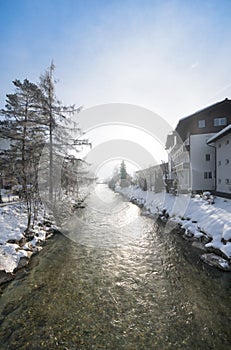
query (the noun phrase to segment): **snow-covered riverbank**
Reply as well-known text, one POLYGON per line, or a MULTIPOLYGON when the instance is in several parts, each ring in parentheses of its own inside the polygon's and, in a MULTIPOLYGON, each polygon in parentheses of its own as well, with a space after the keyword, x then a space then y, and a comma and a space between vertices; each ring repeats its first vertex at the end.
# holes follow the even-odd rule
POLYGON ((207 193, 202 196, 197 195, 192 198, 191 196, 182 194, 178 196, 166 193, 155 193, 147 191, 143 191, 138 187, 130 187, 125 188, 117 187, 115 191, 120 193, 135 203, 143 207, 143 212, 145 215, 162 218, 165 221, 169 217, 168 221, 171 226, 175 225, 184 229, 184 238, 193 241, 194 246, 200 242, 204 242, 199 246, 205 251, 201 258, 206 262, 225 270, 231 270, 231 200, 218 197, 213 198, 207 193))
MULTIPOLYGON (((0 285, 13 279, 17 270, 25 266, 29 263, 31 256, 39 252, 47 239, 52 236, 54 232, 59 232, 56 225, 54 224, 55 220, 52 214, 47 215, 42 205, 38 213, 37 219, 29 233, 25 234, 27 218, 26 204, 19 200, 18 196, 12 195, 10 191, 2 190, 2 196, 3 202, 0 206, 0 285)), ((63 220, 68 218, 73 213, 73 209, 81 204, 91 191, 92 186, 87 187, 82 187, 78 197, 80 201, 76 201, 76 198, 63 195, 62 199, 63 200, 57 203, 57 219, 63 220)))
POLYGON ((1 205, 0 210, 0 284, 8 281, 14 278, 14 273, 20 268, 27 265, 32 255, 40 251, 46 239, 52 235, 52 231, 56 228, 45 216, 41 208, 36 222, 33 228, 29 234, 25 235, 26 224, 27 220, 26 208, 24 203, 15 202, 10 202, 1 205))

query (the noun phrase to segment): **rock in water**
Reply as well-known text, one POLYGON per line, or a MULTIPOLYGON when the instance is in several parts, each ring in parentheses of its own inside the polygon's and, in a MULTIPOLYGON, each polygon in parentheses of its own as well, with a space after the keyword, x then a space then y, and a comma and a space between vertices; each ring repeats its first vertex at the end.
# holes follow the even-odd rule
POLYGON ((213 266, 223 270, 224 271, 231 271, 231 266, 229 262, 225 259, 213 253, 206 253, 201 256, 201 260, 211 266, 213 266))

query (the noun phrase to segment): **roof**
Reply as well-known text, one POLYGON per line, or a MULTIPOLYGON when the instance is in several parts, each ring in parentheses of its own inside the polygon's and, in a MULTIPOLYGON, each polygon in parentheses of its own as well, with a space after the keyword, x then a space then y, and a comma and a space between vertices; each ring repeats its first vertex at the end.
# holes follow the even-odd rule
POLYGON ((230 124, 223 129, 214 135, 210 138, 208 139, 207 144, 217 141, 219 139, 229 133, 231 133, 231 124, 230 124))
POLYGON ((138 170, 134 173, 138 174, 141 173, 145 173, 145 171, 153 171, 161 169, 163 171, 167 170, 166 169, 166 166, 168 166, 168 162, 162 162, 161 164, 157 164, 144 169, 138 170))
POLYGON ((175 129, 178 134, 183 141, 185 141, 189 134, 216 133, 221 130, 222 127, 214 127, 212 123, 213 119, 220 115, 226 115, 230 124, 231 120, 231 101, 228 98, 209 106, 194 113, 184 118, 180 119, 175 129), (198 129, 198 121, 201 119, 205 119, 209 122, 207 125, 206 129, 198 129))
POLYGON ((227 98, 223 99, 225 100, 220 101, 208 106, 197 111, 193 113, 188 116, 184 117, 180 119, 179 118, 178 124, 182 121, 183 121, 190 118, 202 113, 206 112, 207 111, 217 107, 222 104, 227 103, 231 103, 231 100, 227 98))

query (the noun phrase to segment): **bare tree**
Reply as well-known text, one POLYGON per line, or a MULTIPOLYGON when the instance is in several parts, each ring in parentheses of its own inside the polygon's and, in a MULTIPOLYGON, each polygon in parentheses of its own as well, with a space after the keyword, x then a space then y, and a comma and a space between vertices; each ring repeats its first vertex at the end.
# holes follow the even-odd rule
POLYGON ((81 111, 81 107, 75 108, 75 105, 65 106, 56 98, 55 87, 56 81, 54 78, 54 73, 55 67, 52 61, 49 68, 40 77, 40 81, 39 85, 43 94, 42 99, 42 115, 47 119, 48 133, 48 140, 49 150, 48 164, 49 172, 48 176, 49 198, 49 202, 52 203, 54 199, 55 177, 55 167, 59 166, 59 171, 62 167, 61 163, 67 156, 71 149, 76 148, 74 144, 74 140, 72 137, 73 131, 79 135, 81 131, 76 124, 71 120, 70 116, 81 111))

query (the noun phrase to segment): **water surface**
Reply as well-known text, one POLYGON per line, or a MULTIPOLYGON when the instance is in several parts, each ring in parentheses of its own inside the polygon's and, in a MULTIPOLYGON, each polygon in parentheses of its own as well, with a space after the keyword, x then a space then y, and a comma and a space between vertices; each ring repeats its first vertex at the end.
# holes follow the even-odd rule
POLYGON ((176 233, 167 232, 151 219, 141 216, 137 207, 125 201, 102 185, 98 185, 94 193, 87 200, 87 206, 74 214, 70 223, 66 222, 64 229, 66 236, 57 236, 48 241, 42 252, 33 258, 29 267, 21 271, 15 280, 5 289, 0 301, 1 322, 0 335, 0 349, 69 349, 103 349, 154 350, 176 349, 205 350, 210 349, 223 350, 230 349, 231 339, 230 328, 231 315, 230 311, 231 299, 230 291, 231 275, 203 265, 199 260, 198 251, 193 248, 176 233))

